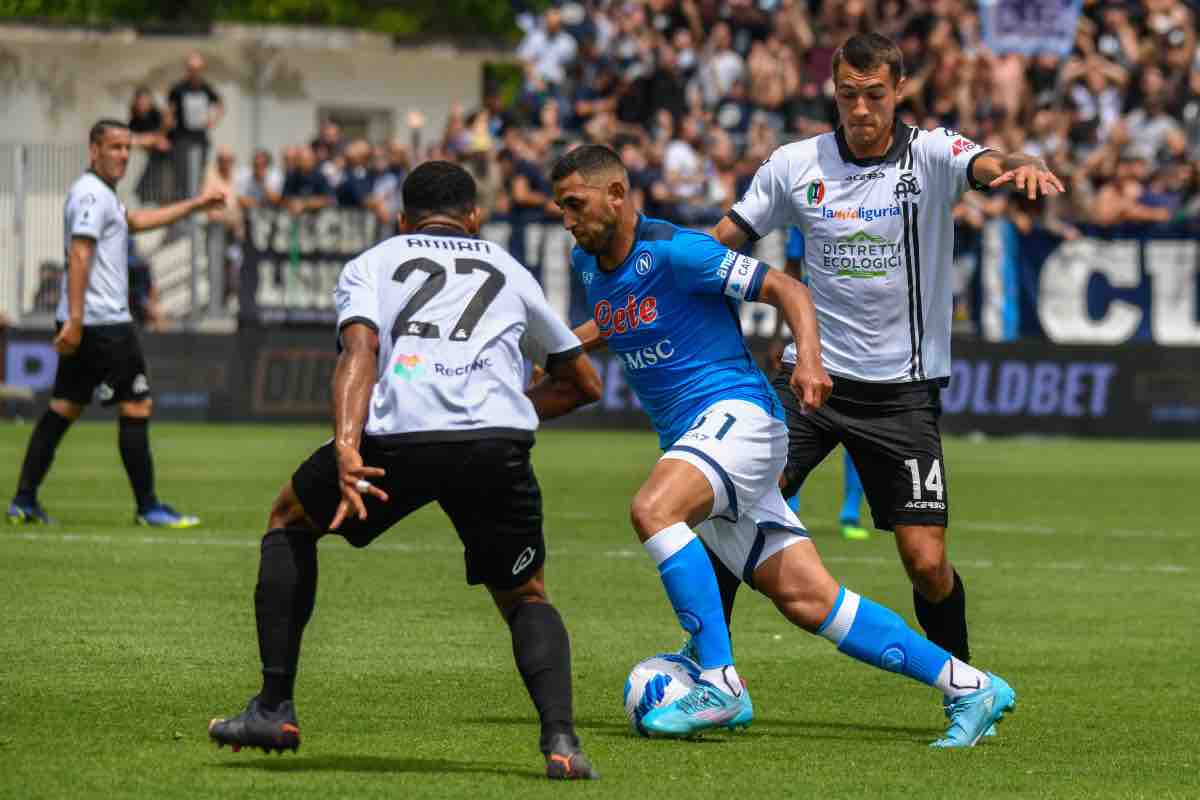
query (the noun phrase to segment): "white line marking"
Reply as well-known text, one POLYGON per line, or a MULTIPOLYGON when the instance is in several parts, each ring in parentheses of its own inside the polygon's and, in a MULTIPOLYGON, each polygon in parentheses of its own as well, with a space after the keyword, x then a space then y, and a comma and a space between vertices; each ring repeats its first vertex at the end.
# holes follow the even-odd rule
MULTIPOLYGON (((0 545, 15 540, 44 543, 70 543, 120 545, 128 544, 243 548, 259 548, 261 539, 183 536, 135 536, 125 537, 99 534, 20 532, 12 535, 0 534, 0 545)), ((1180 575, 1191 573, 1195 568, 1178 564, 1141 564, 1123 563, 1091 564, 1079 561, 1057 562, 1052 561, 1006 562, 981 559, 977 560, 955 560, 956 565, 979 570, 1037 570, 1059 572, 1143 573, 1180 575)), ((399 542, 382 542, 370 545, 368 549, 374 552, 415 553, 460 553, 461 547, 451 545, 430 545, 399 542)), ((641 556, 640 551, 625 549, 599 551, 590 547, 574 545, 570 548, 562 547, 549 548, 549 554, 553 557, 599 555, 613 559, 632 559, 641 556)), ((821 559, 828 564, 862 564, 876 566, 896 565, 895 557, 826 555, 821 559)), ((355 549, 346 546, 324 547, 324 553, 351 552, 355 549)))
POLYGON ((1045 536, 1064 535, 1073 535, 1089 537, 1165 539, 1194 538, 1194 534, 1190 532, 1167 530, 1101 529, 1065 529, 1029 523, 980 522, 969 521, 952 524, 951 529, 959 529, 1045 536))

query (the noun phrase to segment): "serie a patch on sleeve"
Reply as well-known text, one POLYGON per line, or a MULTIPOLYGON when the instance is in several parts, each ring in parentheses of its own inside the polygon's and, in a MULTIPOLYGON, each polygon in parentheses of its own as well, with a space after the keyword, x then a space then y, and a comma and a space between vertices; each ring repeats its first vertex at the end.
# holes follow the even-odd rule
POLYGON ((761 262, 749 256, 733 251, 729 251, 724 258, 717 274, 724 278, 723 292, 728 296, 741 300, 754 300, 762 280, 761 271, 761 262))

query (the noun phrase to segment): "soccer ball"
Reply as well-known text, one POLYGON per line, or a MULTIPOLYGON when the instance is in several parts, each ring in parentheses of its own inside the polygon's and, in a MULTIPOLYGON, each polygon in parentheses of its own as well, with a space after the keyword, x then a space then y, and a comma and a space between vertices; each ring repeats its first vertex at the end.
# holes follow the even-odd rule
POLYGON ((700 665, 688 658, 675 654, 662 653, 643 660, 633 667, 624 685, 624 702, 626 714, 634 730, 642 736, 649 736, 642 724, 643 717, 653 709, 669 704, 688 694, 692 689, 701 672, 700 665))

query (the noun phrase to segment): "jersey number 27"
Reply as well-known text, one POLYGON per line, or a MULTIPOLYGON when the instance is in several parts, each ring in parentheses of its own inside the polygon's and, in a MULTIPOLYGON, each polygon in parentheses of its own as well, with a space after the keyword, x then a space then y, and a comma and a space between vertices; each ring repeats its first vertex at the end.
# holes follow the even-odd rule
MULTIPOLYGON (((447 281, 447 272, 444 266, 430 259, 422 257, 403 262, 393 273, 392 279, 397 282, 405 282, 415 271, 425 272, 428 277, 397 315, 391 330, 393 345, 401 336, 417 336, 421 338, 441 338, 441 333, 437 323, 415 320, 411 318, 434 297, 445 288, 447 281)), ((507 279, 501 271, 489 263, 477 259, 461 258, 455 260, 454 272, 459 275, 468 275, 477 270, 487 273, 487 277, 470 301, 454 326, 449 337, 450 341, 468 341, 482 316, 504 286, 507 279)))

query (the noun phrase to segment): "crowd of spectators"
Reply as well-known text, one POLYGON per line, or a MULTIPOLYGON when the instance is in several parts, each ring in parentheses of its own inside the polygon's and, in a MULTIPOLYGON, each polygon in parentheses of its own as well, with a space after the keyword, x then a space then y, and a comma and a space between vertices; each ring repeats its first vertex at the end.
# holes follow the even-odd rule
MULTIPOLYGON (((399 187, 409 168, 427 158, 458 159, 480 179, 485 213, 525 222, 557 218, 547 176, 555 158, 579 142, 602 142, 616 148, 630 169, 635 200, 647 213, 692 226, 710 226, 741 195, 758 165, 783 143, 831 130, 837 122, 830 63, 833 51, 853 33, 875 29, 896 39, 905 55, 907 76, 898 115, 912 126, 952 128, 986 146, 1041 155, 1068 185, 1068 194, 1034 206, 1011 195, 967 194, 956 213, 964 242, 991 216, 1006 215, 1024 232, 1038 227, 1071 239, 1085 226, 1194 222, 1200 213, 1200 53, 1197 49, 1197 11, 1188 0, 1084 1, 1073 50, 1068 56, 995 54, 984 45, 977 3, 966 0, 565 0, 538 14, 518 15, 524 36, 516 51, 523 77, 519 91, 488 84, 479 108, 454 106, 441 133, 427 131, 420 111, 407 114, 407 135, 388 142, 346 141, 336 122, 324 121, 310 141, 285 148, 277 160, 267 151, 254 152, 248 165, 238 166, 233 153, 220 149, 204 181, 230 190, 231 206, 211 213, 238 239, 241 235, 238 208, 270 203, 298 212, 330 206, 367 208, 391 225, 401 207, 399 187)), ((194 54, 187 60, 187 77, 172 89, 166 112, 158 112, 148 92, 140 91, 130 112, 137 140, 152 156, 140 185, 161 193, 182 174, 168 165, 171 150, 186 142, 208 148, 208 132, 221 118, 221 100, 203 78, 204 60, 194 54)))

